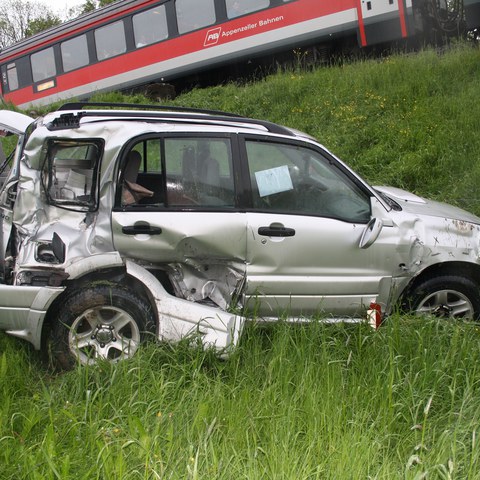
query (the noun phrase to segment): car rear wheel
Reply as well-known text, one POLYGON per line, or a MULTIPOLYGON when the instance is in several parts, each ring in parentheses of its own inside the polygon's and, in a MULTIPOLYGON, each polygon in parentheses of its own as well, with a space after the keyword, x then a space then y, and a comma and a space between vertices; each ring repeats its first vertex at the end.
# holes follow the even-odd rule
POLYGON ((146 338, 149 332, 153 332, 155 323, 151 306, 139 295, 133 291, 117 285, 95 285, 73 291, 65 300, 60 310, 52 330, 51 341, 51 353, 55 364, 63 369, 68 369, 78 362, 85 365, 95 364, 99 359, 114 362, 130 358, 136 353, 140 345, 146 338))
POLYGON ((479 288, 471 279, 461 276, 445 275, 431 278, 417 285, 410 293, 404 307, 418 315, 430 315, 438 317, 448 317, 460 319, 465 319, 478 320, 480 317, 480 297, 479 288))

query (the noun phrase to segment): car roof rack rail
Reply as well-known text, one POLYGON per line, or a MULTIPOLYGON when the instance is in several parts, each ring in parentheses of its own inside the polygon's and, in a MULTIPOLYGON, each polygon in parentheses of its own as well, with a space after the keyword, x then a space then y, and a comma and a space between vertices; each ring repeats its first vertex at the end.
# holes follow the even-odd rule
POLYGON ((230 123, 235 122, 264 127, 268 132, 291 136, 295 135, 286 127, 267 121, 255 119, 228 112, 213 110, 176 106, 121 103, 97 102, 70 102, 59 107, 56 111, 62 111, 81 110, 81 117, 88 116, 105 116, 120 117, 129 116, 129 111, 132 110, 131 117, 152 117, 146 111, 144 115, 139 115, 138 110, 143 110, 155 112, 166 112, 160 114, 160 118, 172 121, 176 119, 193 120, 207 120, 212 122, 225 123, 230 123), (88 108, 104 108, 111 109, 100 113, 96 110, 90 114, 88 108), (130 109, 119 112, 113 109, 125 108, 130 109))
POLYGON ((221 115, 235 117, 240 117, 238 114, 215 110, 202 109, 178 106, 164 105, 142 104, 121 103, 109 102, 70 102, 62 105, 56 111, 73 110, 82 110, 86 108, 109 108, 113 109, 126 108, 134 110, 172 111, 183 113, 199 113, 221 115))

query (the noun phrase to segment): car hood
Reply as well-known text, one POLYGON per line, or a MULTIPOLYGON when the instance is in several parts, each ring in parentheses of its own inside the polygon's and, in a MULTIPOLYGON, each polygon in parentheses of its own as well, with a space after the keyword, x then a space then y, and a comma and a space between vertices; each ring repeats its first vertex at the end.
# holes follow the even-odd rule
POLYGON ((462 221, 476 224, 480 224, 480 217, 473 214, 460 208, 444 203, 426 199, 404 190, 395 187, 375 186, 374 189, 383 193, 397 202, 404 211, 415 214, 426 215, 445 218, 462 221))

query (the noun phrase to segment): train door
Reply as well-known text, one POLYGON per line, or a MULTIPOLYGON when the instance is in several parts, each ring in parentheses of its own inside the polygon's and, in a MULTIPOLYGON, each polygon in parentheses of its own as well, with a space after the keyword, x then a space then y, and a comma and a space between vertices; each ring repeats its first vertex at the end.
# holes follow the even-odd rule
POLYGON ((366 46, 406 38, 410 30, 409 26, 413 15, 412 4, 412 0, 361 0, 357 8, 359 20, 359 38, 361 46, 366 46))

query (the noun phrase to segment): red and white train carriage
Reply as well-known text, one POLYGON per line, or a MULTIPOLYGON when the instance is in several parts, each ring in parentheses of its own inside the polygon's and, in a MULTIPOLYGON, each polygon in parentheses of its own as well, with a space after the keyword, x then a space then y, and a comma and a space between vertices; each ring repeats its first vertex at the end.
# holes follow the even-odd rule
POLYGON ((238 63, 245 59, 327 41, 332 42, 350 36, 356 36, 361 47, 415 36, 431 28, 443 28, 442 22, 458 25, 461 11, 463 21, 471 28, 480 25, 480 0, 456 0, 453 15, 451 3, 447 4, 445 0, 129 0, 120 1, 26 39, 0 52, 1 94, 5 100, 23 108, 71 98, 87 98, 95 92, 124 89, 159 81, 168 81, 222 65, 238 63))

